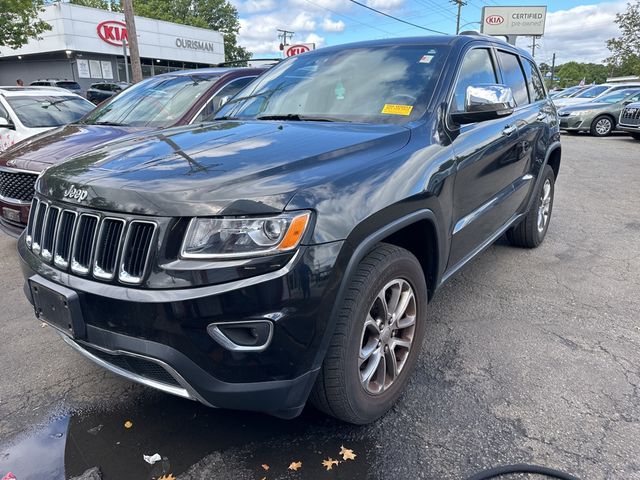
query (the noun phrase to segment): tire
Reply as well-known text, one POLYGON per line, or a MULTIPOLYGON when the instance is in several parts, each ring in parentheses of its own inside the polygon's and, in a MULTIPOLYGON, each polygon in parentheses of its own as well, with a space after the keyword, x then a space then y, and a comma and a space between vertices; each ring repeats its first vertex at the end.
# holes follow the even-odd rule
POLYGON ((636 140, 640 141, 640 133, 631 133, 632 138, 634 138, 636 140))
POLYGON ((527 248, 534 248, 539 246, 544 239, 550 222, 553 208, 553 203, 555 188, 555 176, 552 168, 547 164, 542 173, 543 177, 540 184, 535 194, 534 200, 530 209, 522 221, 507 232, 507 236, 511 244, 515 246, 527 248), (548 184, 548 194, 545 192, 548 184), (543 204, 546 204, 543 211, 543 204), (544 218, 544 224, 541 223, 544 218))
POLYGON ((594 119, 592 123, 590 128, 590 132, 592 136, 601 137, 605 137, 611 134, 615 127, 615 122, 610 116, 606 115, 600 115, 594 119))
POLYGON ((335 330, 318 377, 309 398, 315 407, 327 414, 343 421, 355 424, 367 424, 383 416, 394 404, 400 396, 408 380, 418 358, 425 332, 427 289, 423 271, 417 258, 407 250, 385 243, 379 245, 362 260, 349 283, 344 300, 338 311, 335 330), (382 323, 382 329, 374 325, 373 319, 385 317, 380 295, 383 291, 389 295, 389 304, 396 298, 407 300, 406 316, 400 315, 400 321, 389 320, 382 323), (394 371, 391 356, 395 358, 399 373, 394 378, 381 375, 394 371), (408 349, 395 343, 408 341, 410 345, 408 349), (389 362, 389 372, 382 365, 383 359, 389 362), (360 356, 367 357, 364 352, 372 352, 366 360, 361 361, 360 356), (395 336, 388 336, 395 323, 395 336), (412 313, 415 319, 412 328, 409 324, 412 313), (383 355, 377 355, 383 350, 380 345, 385 346, 383 355), (399 291, 400 297, 393 297, 399 291), (377 337, 383 344, 376 342, 377 337), (412 302, 410 292, 414 294, 412 302))

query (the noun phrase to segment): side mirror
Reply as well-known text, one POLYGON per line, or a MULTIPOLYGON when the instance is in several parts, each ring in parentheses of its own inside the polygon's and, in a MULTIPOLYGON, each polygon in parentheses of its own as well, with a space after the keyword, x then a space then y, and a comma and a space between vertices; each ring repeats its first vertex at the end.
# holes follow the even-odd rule
POLYGON ((0 127, 6 128, 9 129, 15 129, 15 126, 11 121, 4 117, 0 117, 0 127))
POLYGON ((451 115, 453 121, 460 125, 464 124, 480 122, 505 117, 512 114, 516 105, 513 96, 511 88, 504 85, 493 84, 468 86, 465 97, 464 111, 458 112, 453 112, 451 115))

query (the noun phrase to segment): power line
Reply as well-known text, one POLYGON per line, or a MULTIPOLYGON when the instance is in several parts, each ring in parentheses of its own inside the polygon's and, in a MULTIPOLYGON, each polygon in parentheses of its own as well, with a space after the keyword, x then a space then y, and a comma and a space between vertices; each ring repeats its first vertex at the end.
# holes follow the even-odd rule
POLYGON ((427 28, 401 19, 388 14, 369 6, 359 2, 356 0, 348 0, 351 2, 367 9, 375 12, 379 14, 414 27, 427 31, 434 33, 442 34, 445 35, 449 35, 445 32, 439 31, 427 28))

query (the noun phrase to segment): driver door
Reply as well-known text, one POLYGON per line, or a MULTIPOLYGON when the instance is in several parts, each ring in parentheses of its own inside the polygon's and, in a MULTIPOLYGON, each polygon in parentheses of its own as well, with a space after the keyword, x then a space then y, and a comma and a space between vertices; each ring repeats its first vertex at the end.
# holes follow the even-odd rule
MULTIPOLYGON (((513 165, 519 161, 521 156, 520 134, 518 130, 517 119, 512 115, 504 117, 460 126, 452 145, 456 158, 456 174, 453 195, 454 199, 449 268, 456 269, 462 264, 493 236, 514 213, 509 197, 513 189, 513 165)), ((467 87, 501 83, 498 65, 493 49, 487 47, 470 49, 466 53, 461 65, 450 108, 451 112, 463 111, 467 87)))

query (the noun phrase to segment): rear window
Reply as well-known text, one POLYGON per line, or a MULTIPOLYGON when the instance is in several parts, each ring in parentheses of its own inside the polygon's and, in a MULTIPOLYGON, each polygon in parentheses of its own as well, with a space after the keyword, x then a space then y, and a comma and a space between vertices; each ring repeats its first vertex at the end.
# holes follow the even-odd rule
POLYGON ((81 89, 80 85, 76 82, 75 82, 59 81, 61 82, 56 82, 56 86, 57 86, 61 88, 77 90, 81 89))
POLYGON ((6 98, 7 101, 22 124, 29 128, 54 127, 76 122, 95 107, 94 105, 82 98, 75 95, 71 96, 51 96, 44 95, 40 96, 21 96, 6 98))

